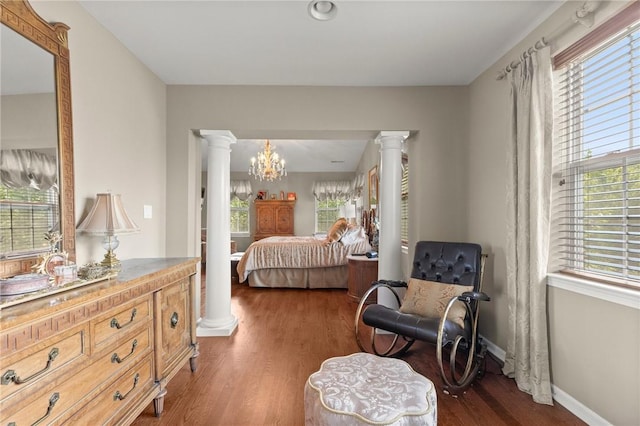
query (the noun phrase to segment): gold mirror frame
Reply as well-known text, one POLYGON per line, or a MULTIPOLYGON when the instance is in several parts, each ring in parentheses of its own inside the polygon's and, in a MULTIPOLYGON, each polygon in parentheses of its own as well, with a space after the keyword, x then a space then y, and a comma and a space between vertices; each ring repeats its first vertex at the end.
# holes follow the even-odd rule
MULTIPOLYGON (((60 231, 63 237, 61 249, 68 253, 69 259, 75 261, 75 250, 76 246, 75 233, 74 176, 72 126, 71 91, 69 52, 67 38, 68 26, 61 23, 49 24, 38 15, 26 0, 0 0, 0 22, 53 55, 55 79, 58 137, 58 165, 60 200, 60 231)), ((6 277, 31 271, 31 267, 37 263, 38 257, 34 256, 0 261, 0 277, 6 277)))

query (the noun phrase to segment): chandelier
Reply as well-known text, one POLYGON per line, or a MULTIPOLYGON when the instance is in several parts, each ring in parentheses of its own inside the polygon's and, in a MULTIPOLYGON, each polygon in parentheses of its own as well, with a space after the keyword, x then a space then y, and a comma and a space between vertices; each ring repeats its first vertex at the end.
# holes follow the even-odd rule
POLYGON ((285 166, 285 160, 280 158, 276 152, 271 150, 270 140, 267 140, 265 146, 264 151, 257 154, 257 160, 255 156, 250 159, 249 174, 261 181, 265 180, 269 181, 280 180, 283 176, 287 176, 287 172, 285 166))

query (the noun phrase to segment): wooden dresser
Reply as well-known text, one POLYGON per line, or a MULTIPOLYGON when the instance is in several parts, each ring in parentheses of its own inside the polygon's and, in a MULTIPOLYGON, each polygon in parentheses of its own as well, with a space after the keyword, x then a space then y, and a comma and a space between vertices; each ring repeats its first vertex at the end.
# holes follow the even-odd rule
POLYGON ((191 361, 191 370, 195 372, 198 349, 195 332, 194 297, 197 286, 195 280, 197 259, 168 258, 164 259, 136 259, 122 262, 122 270, 117 277, 2 308, 0 314, 0 414, 2 425, 17 425, 76 423, 88 424, 130 424, 153 400, 157 417, 162 412, 167 383, 187 362, 191 361))
POLYGON ((255 200, 256 226, 254 236, 254 241, 271 236, 294 236, 294 215, 295 201, 283 200, 255 200))

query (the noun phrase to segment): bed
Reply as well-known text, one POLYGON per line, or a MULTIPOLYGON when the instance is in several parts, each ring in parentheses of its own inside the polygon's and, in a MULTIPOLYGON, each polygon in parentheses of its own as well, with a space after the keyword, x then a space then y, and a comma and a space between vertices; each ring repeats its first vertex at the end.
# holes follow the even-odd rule
POLYGON ((339 238, 330 239, 331 231, 326 237, 308 236, 270 237, 255 242, 250 245, 238 263, 237 270, 241 282, 248 280, 249 286, 257 287, 304 288, 348 288, 348 279, 347 256, 353 254, 364 253, 372 249, 361 226, 346 230, 339 238))

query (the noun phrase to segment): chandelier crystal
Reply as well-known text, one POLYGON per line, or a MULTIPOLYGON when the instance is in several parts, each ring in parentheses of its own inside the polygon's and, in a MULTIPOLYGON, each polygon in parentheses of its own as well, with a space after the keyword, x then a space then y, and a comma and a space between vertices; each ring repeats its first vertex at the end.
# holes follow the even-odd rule
POLYGON ((260 181, 264 180, 269 181, 280 180, 283 176, 287 176, 287 172, 285 166, 285 160, 280 158, 276 152, 271 150, 270 140, 267 140, 265 146, 264 151, 257 154, 257 160, 255 156, 250 159, 249 174, 253 176, 260 181))

